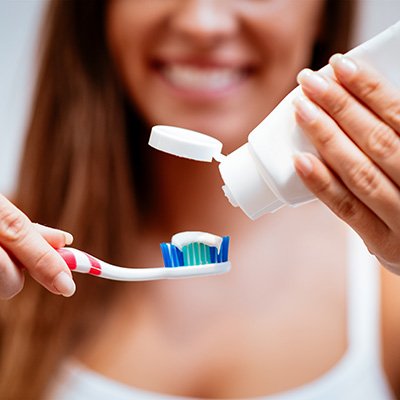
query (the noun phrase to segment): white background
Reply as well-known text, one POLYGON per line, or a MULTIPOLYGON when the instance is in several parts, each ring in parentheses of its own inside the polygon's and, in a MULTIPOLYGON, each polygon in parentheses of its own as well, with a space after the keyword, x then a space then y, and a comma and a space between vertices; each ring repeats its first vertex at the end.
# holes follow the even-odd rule
MULTIPOLYGON (((46 0, 0 0, 0 192, 8 194, 12 192, 15 182, 20 148, 26 123, 32 89, 33 79, 35 71, 35 55, 36 39, 40 20, 46 0)), ((367 39, 385 28, 400 19, 400 0, 360 0, 360 7, 356 21, 356 29, 353 43, 357 44, 367 39)), ((298 5, 303 0, 291 0, 298 5)))

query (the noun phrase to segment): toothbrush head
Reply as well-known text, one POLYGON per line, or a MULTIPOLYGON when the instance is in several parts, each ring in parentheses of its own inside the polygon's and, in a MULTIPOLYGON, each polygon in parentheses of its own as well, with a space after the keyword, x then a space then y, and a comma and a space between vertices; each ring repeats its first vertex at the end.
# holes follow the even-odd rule
POLYGON ((211 246, 202 242, 193 242, 185 244, 179 248, 178 246, 171 243, 160 243, 164 263, 164 266, 168 268, 173 267, 196 266, 214 264, 227 262, 228 260, 229 236, 223 236, 219 246, 211 246))

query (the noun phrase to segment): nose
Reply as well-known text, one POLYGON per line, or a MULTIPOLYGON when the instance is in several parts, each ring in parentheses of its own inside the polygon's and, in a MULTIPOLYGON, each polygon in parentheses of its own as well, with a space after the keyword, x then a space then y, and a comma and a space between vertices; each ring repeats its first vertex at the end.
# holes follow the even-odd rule
POLYGON ((187 39, 190 39, 193 44, 204 47, 212 46, 234 35, 237 31, 239 23, 232 4, 232 0, 178 0, 178 3, 173 14, 171 15, 170 26, 174 32, 187 39))

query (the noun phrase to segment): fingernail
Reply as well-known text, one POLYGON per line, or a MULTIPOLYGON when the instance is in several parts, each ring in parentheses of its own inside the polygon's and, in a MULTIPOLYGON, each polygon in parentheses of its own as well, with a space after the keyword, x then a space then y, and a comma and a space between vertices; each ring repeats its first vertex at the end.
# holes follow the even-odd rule
POLYGON ((353 75, 357 70, 358 68, 354 61, 353 61, 349 58, 346 56, 340 54, 336 54, 330 58, 330 63, 334 69, 336 71, 340 73, 349 77, 353 75))
POLYGON ((299 73, 297 77, 298 83, 311 92, 319 94, 323 93, 329 88, 329 83, 319 74, 308 69, 304 69, 299 73))
POLYGON ((72 278, 65 271, 61 271, 55 278, 53 282, 53 285, 60 294, 66 297, 69 297, 73 295, 76 289, 76 286, 72 278))
POLYGON ((309 100, 306 96, 302 95, 301 95, 297 97, 293 100, 294 107, 295 105, 296 113, 306 122, 311 122, 316 119, 319 115, 319 110, 316 105, 309 100))
POLYGON ((306 177, 310 175, 313 169, 313 166, 311 161, 307 155, 301 153, 294 155, 294 164, 296 169, 302 176, 306 177))
POLYGON ((68 233, 69 232, 64 232, 65 240, 65 245, 70 245, 72 244, 74 239, 72 234, 68 233))

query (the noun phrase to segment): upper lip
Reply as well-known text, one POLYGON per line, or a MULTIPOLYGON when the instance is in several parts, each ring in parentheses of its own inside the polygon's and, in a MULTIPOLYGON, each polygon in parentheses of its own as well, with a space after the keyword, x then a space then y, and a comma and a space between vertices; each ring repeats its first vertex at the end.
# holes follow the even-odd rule
POLYGON ((225 68, 240 69, 245 70, 252 69, 256 67, 256 62, 252 60, 245 60, 228 56, 226 57, 222 55, 220 56, 195 55, 181 56, 165 56, 161 55, 159 56, 155 56, 151 58, 152 65, 158 66, 162 66, 170 64, 178 64, 196 67, 201 68, 225 68))

